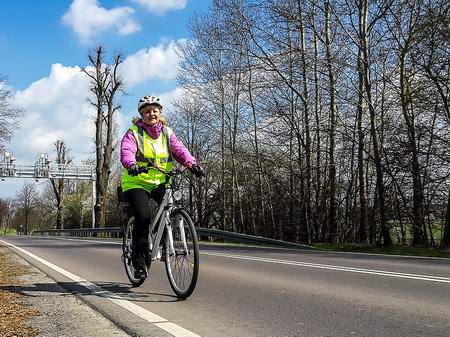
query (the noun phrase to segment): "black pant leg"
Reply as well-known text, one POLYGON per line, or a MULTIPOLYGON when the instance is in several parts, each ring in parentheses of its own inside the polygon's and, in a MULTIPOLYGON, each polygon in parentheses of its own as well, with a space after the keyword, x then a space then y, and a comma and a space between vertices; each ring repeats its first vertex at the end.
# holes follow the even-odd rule
POLYGON ((161 184, 151 191, 150 196, 159 206, 162 202, 165 194, 165 184, 161 184))
POLYGON ((148 257, 148 231, 150 220, 149 197, 150 197, 149 193, 142 189, 132 189, 123 193, 130 206, 135 216, 135 223, 133 229, 133 239, 132 246, 133 254, 132 258, 135 268, 143 268, 148 257))

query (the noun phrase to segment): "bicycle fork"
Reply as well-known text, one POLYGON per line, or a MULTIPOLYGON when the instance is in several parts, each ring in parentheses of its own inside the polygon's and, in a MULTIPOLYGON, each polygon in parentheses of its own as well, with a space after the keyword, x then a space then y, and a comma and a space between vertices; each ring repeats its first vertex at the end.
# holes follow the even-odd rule
POLYGON ((183 252, 181 253, 186 255, 190 253, 189 252, 185 235, 184 225, 183 220, 184 222, 183 218, 181 218, 175 222, 171 222, 169 217, 167 222, 166 231, 166 238, 167 236, 166 245, 167 252, 170 256, 177 253, 174 248, 173 240, 173 236, 172 225, 179 226, 179 227, 181 239, 183 246, 183 252))

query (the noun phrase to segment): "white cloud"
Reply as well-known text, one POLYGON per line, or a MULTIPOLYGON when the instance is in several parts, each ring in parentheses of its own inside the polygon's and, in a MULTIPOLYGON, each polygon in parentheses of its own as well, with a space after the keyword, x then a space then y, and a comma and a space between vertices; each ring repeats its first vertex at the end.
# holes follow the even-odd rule
POLYGON ((87 100, 89 83, 86 76, 81 71, 79 67, 67 67, 60 64, 53 64, 49 76, 36 81, 23 91, 17 91, 14 96, 15 103, 23 107, 25 112, 20 124, 20 130, 16 133, 12 142, 14 154, 18 157, 27 158, 27 161, 33 161, 37 153, 42 152, 53 153, 56 139, 64 139, 72 149, 72 154, 82 160, 88 158, 93 147, 92 142, 94 127, 92 120, 93 109, 87 100))
POLYGON ((157 12, 155 13, 161 14, 167 11, 181 9, 185 8, 186 4, 187 4, 187 0, 132 0, 132 1, 141 5, 145 7, 148 11, 153 12, 157 12))
POLYGON ((68 11, 64 14, 62 19, 64 23, 72 27, 75 32, 83 43, 88 43, 95 35, 109 30, 115 28, 120 35, 126 35, 140 30, 141 28, 138 22, 132 19, 132 15, 135 10, 128 6, 118 7, 108 10, 98 5, 96 0, 74 0, 71 5, 68 11))
POLYGON ((183 94, 183 89, 178 87, 173 90, 169 92, 159 94, 162 103, 164 106, 164 113, 168 115, 173 114, 174 110, 173 102, 179 99, 183 94))
MULTIPOLYGON (((57 139, 64 139, 68 146, 72 147, 72 155, 77 163, 93 157, 95 126, 93 119, 95 112, 93 106, 86 100, 91 96, 88 79, 78 66, 66 66, 57 63, 52 65, 49 75, 34 82, 25 89, 13 93, 14 104, 24 108, 24 115, 20 122, 19 129, 14 135, 9 147, 20 162, 34 162, 37 153, 41 152, 54 153, 54 144, 57 139)), ((141 50, 125 59, 122 70, 126 81, 132 85, 152 79, 167 80, 173 79, 176 75, 178 60, 173 50, 176 42, 172 42, 141 50)), ((129 125, 132 116, 136 115, 136 106, 134 102, 123 107, 122 111, 117 114, 116 118, 121 134, 129 125)), ((179 95, 180 88, 166 93, 157 92, 153 93, 160 95, 166 112, 173 111, 171 100, 179 95)), ((129 85, 126 91, 139 97, 145 93, 132 93, 129 85)), ((121 99, 119 96, 117 101, 119 104, 121 99)))
POLYGON ((147 49, 141 49, 136 53, 127 57, 121 67, 121 73, 122 73, 127 86, 133 86, 139 83, 152 79, 167 80, 171 80, 175 78, 177 74, 179 58, 175 51, 176 43, 185 43, 185 40, 180 40, 176 42, 173 41, 167 44, 162 43, 155 47, 151 47, 147 49))

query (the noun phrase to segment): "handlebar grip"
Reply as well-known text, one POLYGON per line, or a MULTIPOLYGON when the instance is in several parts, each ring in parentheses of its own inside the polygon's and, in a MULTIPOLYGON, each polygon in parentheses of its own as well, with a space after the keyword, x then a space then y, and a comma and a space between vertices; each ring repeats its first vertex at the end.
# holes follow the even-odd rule
POLYGON ((142 173, 147 173, 149 169, 148 168, 148 167, 143 166, 145 167, 134 165, 133 166, 133 167, 127 170, 129 175, 132 176, 136 176, 142 173))

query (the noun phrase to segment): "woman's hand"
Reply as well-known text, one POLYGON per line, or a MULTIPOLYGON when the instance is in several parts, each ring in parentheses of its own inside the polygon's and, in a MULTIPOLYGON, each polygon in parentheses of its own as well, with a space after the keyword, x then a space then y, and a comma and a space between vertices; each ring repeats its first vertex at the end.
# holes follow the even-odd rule
POLYGON ((132 176, 137 176, 140 172, 140 167, 136 164, 132 164, 128 169, 128 174, 132 176))
POLYGON ((203 169, 200 165, 196 164, 194 165, 192 165, 191 170, 194 175, 198 177, 204 177, 205 175, 205 173, 203 169))

